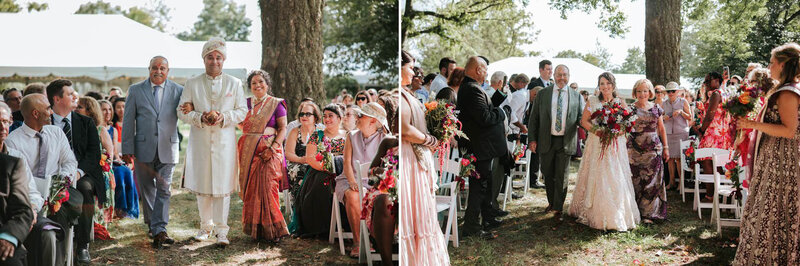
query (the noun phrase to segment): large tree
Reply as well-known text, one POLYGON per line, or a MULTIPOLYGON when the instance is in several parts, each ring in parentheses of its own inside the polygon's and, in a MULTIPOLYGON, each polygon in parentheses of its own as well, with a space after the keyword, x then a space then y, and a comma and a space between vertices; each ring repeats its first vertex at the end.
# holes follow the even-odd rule
POLYGON ((645 59, 643 51, 638 47, 628 48, 626 58, 622 65, 618 68, 613 71, 617 73, 632 74, 645 74, 646 65, 645 64, 645 59))
POLYGON ((170 9, 161 1, 154 2, 152 7, 131 7, 127 10, 123 10, 120 6, 114 6, 107 2, 100 0, 97 1, 85 3, 79 6, 78 10, 73 13, 78 14, 121 14, 131 19, 147 26, 161 31, 165 31, 166 24, 169 20, 169 14, 170 9))
POLYGON ((323 84, 322 62, 323 58, 322 32, 323 0, 294 1, 272 0, 258 0, 261 11, 262 33, 262 61, 261 68, 271 74, 274 95, 284 98, 288 101, 290 117, 294 115, 301 99, 305 97, 310 97, 319 101, 324 101, 325 95, 323 84))
MULTIPOLYGON (((444 8, 440 8, 436 10, 429 10, 417 9, 414 4, 418 1, 410 0, 406 0, 403 12, 403 20, 401 24, 401 42, 405 43, 406 40, 420 35, 427 34, 437 35, 446 39, 455 35, 450 32, 451 29, 471 24, 482 17, 485 12, 492 9, 515 4, 510 0, 475 0, 453 1, 444 8)), ((426 6, 430 6, 429 2, 426 6)))
MULTIPOLYGON (((238 5, 232 0, 202 0, 205 5, 193 27, 190 31, 180 33, 176 36, 181 40, 192 41, 205 41, 212 37, 220 37, 228 41, 248 41, 250 30, 251 20, 245 16, 245 5, 238 5)), ((272 12, 272 10, 262 8, 262 14, 272 12)), ((298 14, 305 14, 303 13, 299 13, 289 16, 294 17, 299 17, 298 14)))
POLYGON ((328 74, 336 76, 358 69, 368 70, 378 76, 373 82, 393 84, 398 80, 397 62, 398 52, 398 5, 397 0, 328 0, 324 9, 323 28, 323 40, 325 47, 325 60, 328 74))

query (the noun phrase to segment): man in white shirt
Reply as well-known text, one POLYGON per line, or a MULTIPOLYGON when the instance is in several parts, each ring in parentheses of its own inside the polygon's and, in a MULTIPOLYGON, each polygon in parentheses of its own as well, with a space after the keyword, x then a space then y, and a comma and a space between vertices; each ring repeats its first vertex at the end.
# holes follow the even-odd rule
POLYGON ((529 97, 529 91, 524 87, 529 83, 529 78, 524 74, 519 74, 509 83, 515 89, 510 98, 511 98, 510 105, 512 112, 518 121, 513 123, 511 127, 512 133, 516 135, 527 134, 527 127, 522 120, 525 116, 525 113, 529 97))
MULTIPOLYGON (((9 154, 16 152, 19 153, 31 170, 31 179, 29 183, 29 196, 34 213, 39 213, 43 207, 44 201, 41 195, 48 195, 49 193, 52 176, 57 175, 69 177, 74 185, 79 174, 77 169, 78 165, 65 134, 61 129, 50 124, 50 105, 46 97, 42 94, 35 93, 24 97, 21 103, 22 113, 26 121, 21 127, 10 134, 4 143, 8 146, 9 154)), ((32 230, 31 237, 25 241, 26 248, 31 251, 31 258, 45 265, 55 265, 64 257, 56 254, 55 232, 51 230, 45 230, 46 226, 54 224, 40 214, 32 230)), ((79 192, 73 194, 70 201, 82 202, 82 197, 79 192)), ((62 229, 55 228, 56 232, 62 229)), ((65 224, 61 226, 69 226, 65 224)))
POLYGON ((455 69, 456 65, 456 61, 449 57, 445 57, 440 60, 439 64, 439 68, 440 72, 436 77, 431 84, 430 89, 432 95, 436 95, 442 88, 448 87, 447 83, 451 73, 455 69))

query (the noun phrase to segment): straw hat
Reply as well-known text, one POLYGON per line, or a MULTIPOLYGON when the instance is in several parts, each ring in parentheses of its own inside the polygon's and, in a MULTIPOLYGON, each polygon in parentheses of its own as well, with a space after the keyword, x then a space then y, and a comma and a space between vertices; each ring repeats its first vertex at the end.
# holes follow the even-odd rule
POLYGON ((386 112, 384 108, 379 104, 375 102, 371 102, 366 104, 365 104, 360 108, 355 108, 353 109, 356 114, 360 116, 365 116, 369 117, 374 118, 379 121, 383 128, 388 131, 388 124, 386 116, 386 112))

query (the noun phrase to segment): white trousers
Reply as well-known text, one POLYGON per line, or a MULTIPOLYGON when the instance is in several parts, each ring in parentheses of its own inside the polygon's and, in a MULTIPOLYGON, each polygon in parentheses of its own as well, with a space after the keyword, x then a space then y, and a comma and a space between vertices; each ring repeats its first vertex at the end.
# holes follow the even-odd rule
POLYGON ((200 225, 201 229, 209 232, 213 231, 218 234, 227 236, 229 229, 227 222, 229 212, 230 196, 220 197, 214 197, 197 195, 197 201, 200 219, 200 225))

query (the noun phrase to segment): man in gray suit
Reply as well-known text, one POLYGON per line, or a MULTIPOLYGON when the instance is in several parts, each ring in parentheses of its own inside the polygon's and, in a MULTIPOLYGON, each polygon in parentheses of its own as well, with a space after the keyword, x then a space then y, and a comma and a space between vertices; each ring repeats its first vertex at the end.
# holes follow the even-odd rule
POLYGON ((569 79, 569 68, 565 65, 558 65, 555 70, 555 82, 539 92, 532 107, 528 125, 529 133, 529 149, 540 156, 541 170, 545 180, 545 187, 549 205, 544 212, 555 211, 555 215, 559 221, 563 221, 561 215, 567 191, 568 181, 568 173, 570 157, 576 153, 576 133, 582 114, 582 96, 574 90, 569 89, 568 85, 569 79))
POLYGON ((143 212, 145 222, 149 225, 148 235, 153 237, 153 247, 158 248, 173 244, 174 240, 167 235, 166 228, 169 218, 170 187, 173 170, 178 161, 179 154, 178 149, 179 144, 177 126, 177 106, 183 91, 182 86, 167 79, 169 70, 167 59, 162 56, 157 56, 150 59, 149 78, 130 86, 123 117, 122 140, 122 148, 123 160, 129 163, 135 160, 135 169, 140 200, 140 208, 143 212))

